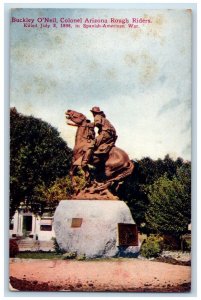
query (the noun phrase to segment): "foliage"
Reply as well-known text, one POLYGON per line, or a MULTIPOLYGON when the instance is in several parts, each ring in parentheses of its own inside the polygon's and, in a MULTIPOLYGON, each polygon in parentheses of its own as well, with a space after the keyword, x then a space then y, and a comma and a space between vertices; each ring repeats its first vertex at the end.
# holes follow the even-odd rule
POLYGON ((191 239, 183 239, 183 251, 191 252, 191 239))
POLYGON ((162 251, 162 246, 163 238, 160 236, 156 235, 150 235, 143 243, 140 251, 141 255, 147 258, 155 257, 159 256, 159 255, 162 251))
POLYGON ((44 200, 46 203, 46 208, 48 208, 48 211, 53 212, 58 204, 60 200, 70 199, 72 194, 72 188, 71 179, 69 175, 66 176, 61 178, 56 179, 56 180, 52 185, 48 186, 44 184, 38 186, 35 190, 35 195, 37 195, 37 199, 41 200, 41 204, 44 200))
POLYGON ((80 261, 86 260, 86 255, 85 254, 81 254, 79 255, 75 258, 79 261, 80 261))
POLYGON ((134 218, 138 226, 145 221, 145 214, 148 204, 148 198, 147 196, 142 189, 142 185, 140 182, 140 173, 141 171, 140 162, 134 162, 135 166, 134 172, 131 176, 127 177, 123 183, 124 184, 121 184, 119 189, 117 193, 119 198, 125 201, 129 207, 134 218))
POLYGON ((18 253, 16 257, 18 258, 31 259, 60 259, 62 258, 62 254, 57 254, 53 252, 42 252, 44 251, 36 252, 31 252, 25 251, 27 252, 22 252, 18 253))
POLYGON ((160 159, 154 160, 148 157, 143 158, 137 161, 138 162, 134 161, 135 165, 134 173, 124 181, 124 183, 119 187, 118 194, 119 198, 125 201, 129 207, 134 218, 137 224, 140 231, 144 233, 150 233, 155 231, 151 225, 147 223, 146 214, 150 203, 149 192, 148 188, 152 185, 161 177, 165 175, 167 179, 172 180, 176 176, 181 183, 184 184, 186 180, 185 188, 187 188, 189 195, 191 187, 190 184, 191 167, 190 162, 184 162, 182 158, 178 158, 175 160, 171 159, 167 154, 164 159, 160 159))
POLYGON ((19 248, 17 243, 16 240, 12 239, 10 239, 9 242, 9 254, 11 258, 15 257, 18 253, 19 252, 19 248))
POLYGON ((49 124, 39 119, 29 116, 25 116, 17 112, 16 108, 11 108, 10 113, 10 213, 11 217, 19 206, 21 202, 26 202, 26 205, 30 207, 33 212, 39 212, 46 204, 44 200, 42 203, 40 198, 38 201, 38 189, 42 186, 49 186, 58 178, 64 177, 68 174, 71 162, 72 152, 60 136, 57 130, 49 124))
POLYGON ((148 192, 148 196, 150 203, 148 207, 146 214, 146 220, 151 228, 157 232, 165 234, 170 234, 178 237, 188 231, 188 225, 191 220, 191 199, 190 176, 190 166, 182 166, 177 172, 178 176, 174 176, 173 179, 168 179, 166 174, 158 179, 151 185, 147 187, 148 192), (186 179, 186 172, 188 175, 186 179))
POLYGON ((54 246, 54 251, 55 249, 56 254, 64 254, 65 252, 65 250, 61 248, 60 247, 56 239, 57 238, 52 238, 54 246))
MULTIPOLYGON (((71 199, 72 199, 72 195, 76 192, 72 185, 71 177, 68 174, 67 176, 60 178, 56 179, 56 180, 53 184, 48 187, 43 184, 43 185, 38 186, 35 190, 35 195, 37 195, 37 199, 41 200, 41 204, 45 199, 46 205, 46 210, 47 208, 49 212, 54 212, 57 205, 60 200, 71 199)), ((74 181, 76 182, 76 190, 82 190, 86 182, 82 172, 81 169, 78 173, 78 175, 74 177, 74 181)))
POLYGON ((77 176, 74 176, 75 187, 73 187, 73 191, 76 195, 79 192, 85 187, 86 183, 85 175, 83 170, 81 169, 79 169, 77 173, 77 176))
POLYGON ((75 252, 69 252, 64 254, 63 253, 62 259, 66 260, 69 259, 75 259, 77 257, 77 253, 75 252))
POLYGON ((140 184, 147 185, 153 184, 156 180, 165 174, 166 174, 167 178, 172 179, 176 174, 177 173, 177 169, 181 167, 182 165, 186 164, 183 160, 182 158, 178 158, 175 160, 171 159, 169 155, 166 155, 164 159, 162 160, 163 159, 152 160, 151 158, 147 157, 144 158, 139 161, 138 162, 140 166, 139 179, 140 184))
POLYGON ((181 240, 179 236, 171 234, 164 234, 163 237, 163 250, 167 251, 176 250, 180 250, 181 248, 181 240))

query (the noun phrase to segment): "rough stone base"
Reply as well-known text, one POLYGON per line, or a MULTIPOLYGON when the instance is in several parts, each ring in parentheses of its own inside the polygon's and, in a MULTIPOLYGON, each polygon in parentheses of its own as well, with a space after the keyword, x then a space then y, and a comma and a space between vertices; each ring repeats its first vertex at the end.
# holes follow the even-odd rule
POLYGON ((118 230, 118 223, 135 224, 129 209, 127 205, 123 201, 97 200, 62 200, 59 204, 55 212, 53 224, 57 241, 60 247, 67 252, 77 252, 78 255, 84 255, 88 258, 103 257, 128 256, 137 256, 140 246, 126 246, 119 245, 118 230))

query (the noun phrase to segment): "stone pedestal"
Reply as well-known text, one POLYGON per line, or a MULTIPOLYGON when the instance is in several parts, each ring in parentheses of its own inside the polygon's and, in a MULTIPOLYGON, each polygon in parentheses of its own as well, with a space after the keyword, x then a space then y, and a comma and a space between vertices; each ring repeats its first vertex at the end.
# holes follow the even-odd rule
POLYGON ((86 255, 87 258, 125 256, 137 256, 140 247, 139 246, 137 231, 136 226, 129 209, 125 202, 121 201, 99 200, 62 200, 59 204, 55 212, 53 224, 57 241, 60 247, 67 252, 77 252, 78 255, 86 255))

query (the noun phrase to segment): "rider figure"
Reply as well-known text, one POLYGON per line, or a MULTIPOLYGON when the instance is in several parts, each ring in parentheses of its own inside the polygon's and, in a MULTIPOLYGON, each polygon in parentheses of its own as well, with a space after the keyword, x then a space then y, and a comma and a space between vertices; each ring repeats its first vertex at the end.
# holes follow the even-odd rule
POLYGON ((101 111, 99 107, 92 107, 91 111, 94 117, 94 126, 98 128, 98 135, 95 140, 94 153, 97 154, 104 154, 108 153, 115 143, 117 138, 116 133, 116 131, 113 125, 107 120, 105 115, 103 111, 101 111))
POLYGON ((88 164, 92 154, 93 153, 97 155, 101 154, 105 154, 109 153, 110 149, 114 146, 117 138, 116 131, 113 125, 107 120, 105 115, 103 111, 101 111, 99 107, 94 107, 89 111, 91 111, 94 117, 94 126, 98 128, 98 135, 95 139, 94 143, 85 153, 83 158, 82 165, 84 165, 88 164))

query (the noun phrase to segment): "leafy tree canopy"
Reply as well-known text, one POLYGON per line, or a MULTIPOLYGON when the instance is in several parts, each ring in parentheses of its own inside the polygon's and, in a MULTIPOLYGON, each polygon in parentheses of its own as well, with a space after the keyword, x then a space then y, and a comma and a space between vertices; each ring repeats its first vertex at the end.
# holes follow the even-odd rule
MULTIPOLYGON (((72 195, 74 191, 72 184, 71 178, 68 174, 67 176, 60 178, 56 179, 56 180, 52 185, 48 186, 44 184, 40 185, 35 189, 35 193, 40 201, 40 203, 45 203, 48 210, 48 211, 53 213, 55 211, 56 207, 61 200, 72 199, 72 195)), ((76 182, 77 189, 81 190, 83 188, 86 183, 84 176, 83 171, 80 170, 77 175, 74 179, 76 182)))
POLYGON ((20 203, 26 199, 27 202, 33 211, 38 211, 39 209, 37 197, 37 191, 38 187, 43 185, 50 186, 56 179, 67 175, 71 164, 72 152, 63 139, 59 135, 58 131, 48 123, 36 118, 32 116, 25 116, 17 112, 16 108, 11 108, 10 113, 10 211, 12 216, 20 203))
POLYGON ((182 182, 186 181, 187 184, 184 186, 189 189, 188 192, 190 195, 190 190, 191 166, 190 162, 185 162, 182 158, 178 158, 174 160, 167 154, 164 159, 160 159, 154 160, 149 157, 145 157, 140 160, 133 162, 135 163, 135 167, 133 175, 127 178, 123 184, 119 187, 118 194, 119 198, 127 203, 130 209, 134 219, 139 227, 142 225, 141 230, 145 232, 149 232, 154 229, 147 226, 147 220, 145 217, 150 201, 148 195, 148 191, 147 187, 154 184, 159 178, 164 176, 171 181, 175 176, 182 182))
POLYGON ((150 202, 146 214, 146 220, 152 229, 159 233, 166 234, 170 234, 174 236, 179 236, 187 232, 189 224, 191 220, 191 200, 190 169, 190 165, 188 164, 183 166, 177 170, 177 174, 171 179, 168 178, 166 174, 157 179, 154 183, 147 188, 148 192, 148 197, 150 202))

